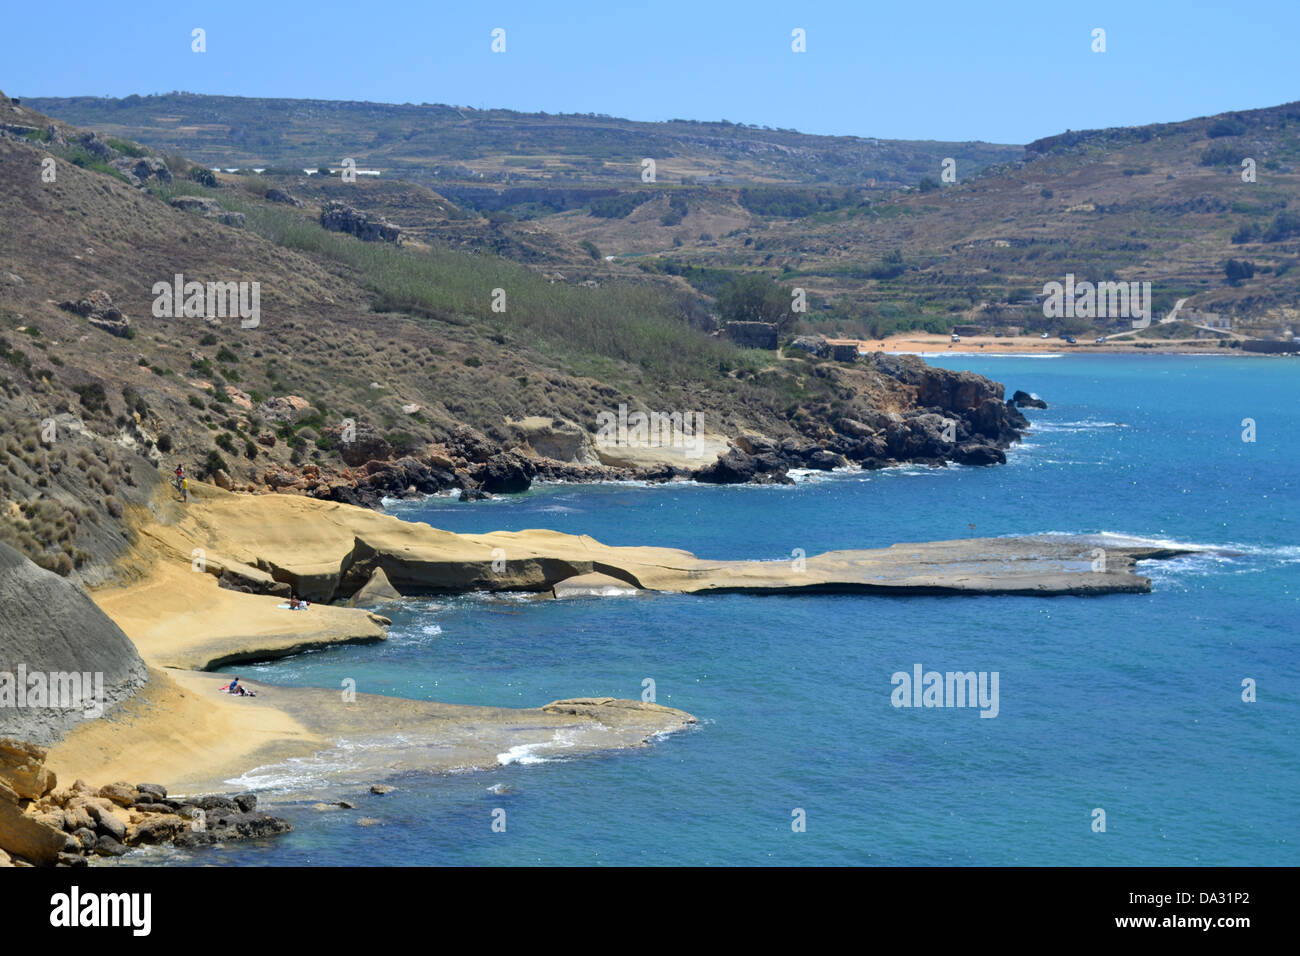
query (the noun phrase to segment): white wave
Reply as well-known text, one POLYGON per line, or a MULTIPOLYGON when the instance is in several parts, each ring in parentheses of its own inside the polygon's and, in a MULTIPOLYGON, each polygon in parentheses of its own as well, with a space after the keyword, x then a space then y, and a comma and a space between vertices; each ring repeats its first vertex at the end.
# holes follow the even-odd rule
POLYGON ((544 753, 564 750, 573 748, 577 742, 574 731, 557 730, 551 740, 513 746, 503 753, 497 755, 498 764, 505 766, 515 763, 522 765, 531 765, 555 761, 564 758, 557 756, 543 756, 544 753))
POLYGON ((1032 422, 1030 428, 1030 432, 1074 432, 1112 428, 1129 428, 1134 426, 1124 423, 1092 420, 1059 422, 1037 420, 1032 422))
POLYGON ((948 356, 959 357, 1004 358, 1031 358, 1058 359, 1063 357, 1063 353, 1018 353, 974 351, 921 351, 902 350, 889 352, 885 354, 898 355, 914 355, 924 358, 940 358, 948 356))
POLYGON ((1109 544, 1115 547, 1144 547, 1174 550, 1191 550, 1219 558, 1260 557, 1277 559, 1285 563, 1300 561, 1300 545, 1282 545, 1278 546, 1249 544, 1236 542, 1218 543, 1191 542, 1174 539, 1103 530, 1099 532, 1082 532, 1050 531, 1040 533, 1045 536, 1062 536, 1095 540, 1100 544, 1109 544))

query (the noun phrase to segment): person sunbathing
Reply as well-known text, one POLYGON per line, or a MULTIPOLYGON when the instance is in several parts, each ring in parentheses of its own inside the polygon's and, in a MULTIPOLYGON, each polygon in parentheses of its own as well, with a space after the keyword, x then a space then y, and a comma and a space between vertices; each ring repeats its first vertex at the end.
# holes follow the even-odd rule
POLYGON ((254 697, 257 696, 256 692, 239 684, 240 678, 236 676, 230 683, 219 688, 219 690, 233 695, 254 697))

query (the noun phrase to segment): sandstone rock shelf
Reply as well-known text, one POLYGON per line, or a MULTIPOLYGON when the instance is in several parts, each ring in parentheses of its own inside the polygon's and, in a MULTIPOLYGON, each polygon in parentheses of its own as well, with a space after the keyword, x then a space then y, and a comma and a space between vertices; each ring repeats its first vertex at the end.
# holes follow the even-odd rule
MULTIPOLYGON (((265 580, 319 602, 345 601, 368 589, 384 598, 477 590, 579 596, 635 590, 698 594, 822 592, 904 594, 1096 595, 1149 592, 1151 582, 1136 571, 1136 561, 1170 557, 1187 552, 1147 546, 1118 546, 1094 538, 1048 535, 896 544, 885 548, 833 551, 799 560, 714 561, 669 548, 607 546, 589 537, 542 530, 461 535, 339 503, 284 496, 237 497, 204 487, 200 501, 178 523, 149 530, 174 565, 187 567, 196 548, 206 554, 209 574, 224 579, 230 568, 258 569, 265 580)), ((356 631, 350 639, 363 639, 378 619, 351 609, 316 606, 306 615, 290 615, 294 627, 316 629, 314 640, 327 641, 330 627, 356 631)))

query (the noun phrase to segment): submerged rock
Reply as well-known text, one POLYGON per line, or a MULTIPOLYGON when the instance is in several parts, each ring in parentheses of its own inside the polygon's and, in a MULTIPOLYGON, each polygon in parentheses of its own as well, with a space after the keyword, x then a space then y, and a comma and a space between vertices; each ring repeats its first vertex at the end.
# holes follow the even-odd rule
POLYGON ((1044 409, 1048 407, 1046 402, 1027 393, 1021 390, 1017 390, 1013 395, 1010 401, 1019 408, 1030 407, 1044 409))

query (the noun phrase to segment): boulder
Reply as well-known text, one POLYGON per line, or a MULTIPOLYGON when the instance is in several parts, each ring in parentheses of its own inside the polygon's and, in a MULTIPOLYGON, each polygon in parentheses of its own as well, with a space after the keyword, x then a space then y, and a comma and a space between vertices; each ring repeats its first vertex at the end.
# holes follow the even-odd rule
POLYGON ((995 445, 979 442, 967 442, 958 445, 952 455, 952 459, 960 464, 981 466, 999 464, 1005 464, 1006 460, 1005 453, 995 445))
POLYGON ((98 159, 107 162, 117 157, 117 151, 93 132, 83 132, 78 139, 80 145, 98 159))
POLYGON ((0 738, 0 783, 5 784, 20 798, 38 799, 53 790, 57 783, 56 775, 43 766, 48 751, 41 746, 12 738, 0 738))
POLYGON ((267 201, 301 207, 303 203, 284 190, 275 188, 267 190, 264 197, 267 201))
POLYGON ((828 358, 831 354, 831 348, 825 337, 820 335, 802 335, 794 338, 790 343, 789 347, 803 351, 820 358, 828 358))
POLYGON ((453 460, 459 458, 471 463, 483 463, 501 451, 500 446, 470 426, 458 425, 444 443, 453 460))
POLYGON ((573 422, 561 419, 536 416, 512 422, 510 426, 522 443, 539 456, 561 462, 585 465, 599 464, 600 460, 587 431, 573 422))
POLYGON ((59 303, 59 308, 85 317, 92 325, 117 337, 127 337, 130 333, 130 322, 113 304, 111 297, 103 290, 95 289, 79 300, 65 300, 59 303))
POLYGON ((1029 407, 1041 409, 1045 409, 1048 407, 1046 402, 1027 393, 1021 390, 1017 390, 1010 401, 1016 406, 1020 408, 1029 407))
POLYGON ((23 812, 19 804, 19 796, 10 788, 0 781, 0 850, 39 865, 53 865, 64 850, 70 837, 61 830, 42 822, 23 812))
POLYGON ((120 857, 124 855, 128 852, 127 848, 118 838, 105 834, 101 834, 93 848, 93 852, 99 855, 104 856, 120 857))
POLYGON ((330 200, 323 205, 320 220, 321 226, 328 230, 345 232, 365 241, 400 242, 401 228, 380 217, 374 217, 336 200, 330 200))
POLYGON ((357 422, 350 430, 338 425, 325 427, 322 432, 334 442, 344 462, 353 467, 363 465, 371 461, 385 461, 393 455, 393 448, 378 429, 366 422, 357 422))
POLYGON ((743 432, 732 440, 734 445, 748 455, 770 454, 776 452, 779 448, 778 444, 771 439, 759 433, 753 432, 743 432))
POLYGON ((121 783, 107 784, 99 789, 99 795, 124 808, 132 806, 135 802, 136 793, 134 789, 127 785, 121 783))
POLYGON ((475 476, 484 491, 495 494, 505 494, 518 493, 529 489, 535 472, 535 465, 524 457, 512 452, 505 452, 494 456, 486 462, 475 476))
POLYGON ((732 448, 713 463, 695 471, 692 476, 696 481, 714 484, 733 484, 762 481, 766 483, 791 483, 784 463, 773 454, 750 455, 737 448, 732 448))
POLYGON ((128 821, 121 818, 110 810, 96 804, 88 804, 86 808, 95 822, 95 829, 97 833, 109 835, 120 842, 125 840, 128 821))
POLYGON ((195 830, 191 828, 177 835, 174 841, 175 846, 191 847, 238 840, 262 838, 292 831, 293 827, 288 821, 264 813, 252 812, 218 812, 207 816, 204 829, 195 830))
POLYGON ((391 585, 383 568, 376 566, 366 583, 348 602, 349 606, 366 606, 401 599, 402 595, 391 585))
POLYGON ((151 182, 168 183, 172 181, 172 175, 167 165, 162 159, 152 156, 144 156, 135 158, 124 157, 113 161, 110 165, 115 169, 135 179, 138 185, 145 185, 151 182))
POLYGON ((295 395, 289 395, 269 398, 258 405, 258 413, 264 419, 270 422, 294 424, 314 414, 315 410, 306 399, 295 395))
POLYGON ((181 196, 172 200, 171 205, 183 211, 195 213, 207 218, 213 219, 227 225, 242 227, 245 223, 245 217, 243 213, 225 211, 215 199, 205 197, 181 196))
POLYGON ((152 815, 147 819, 129 829, 126 840, 127 846, 167 843, 171 842, 188 828, 189 822, 177 815, 152 815))
POLYGON ((162 785, 147 783, 138 783, 135 788, 140 794, 152 796, 161 800, 167 798, 167 791, 162 785))

